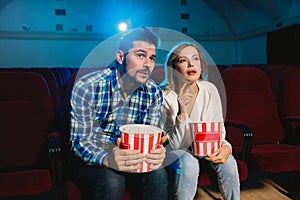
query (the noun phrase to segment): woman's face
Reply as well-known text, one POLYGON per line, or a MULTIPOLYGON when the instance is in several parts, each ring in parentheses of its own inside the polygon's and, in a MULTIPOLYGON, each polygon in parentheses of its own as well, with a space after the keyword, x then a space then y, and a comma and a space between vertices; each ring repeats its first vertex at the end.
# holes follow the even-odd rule
POLYGON ((187 80, 188 82, 193 83, 197 81, 200 77, 201 73, 201 62, 199 54, 196 48, 192 46, 188 46, 184 48, 178 53, 178 58, 175 62, 175 69, 181 73, 187 80))

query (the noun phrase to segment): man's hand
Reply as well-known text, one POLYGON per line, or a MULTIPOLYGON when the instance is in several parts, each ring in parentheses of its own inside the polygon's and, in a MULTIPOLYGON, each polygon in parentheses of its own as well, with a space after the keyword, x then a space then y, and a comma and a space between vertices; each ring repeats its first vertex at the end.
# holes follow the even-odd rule
POLYGON ((111 168, 113 168, 119 171, 132 171, 136 169, 140 168, 140 163, 145 160, 144 155, 139 153, 140 152, 136 150, 124 149, 120 149, 121 139, 122 138, 118 138, 116 145, 113 149, 111 154, 107 157, 107 161, 104 162, 106 162, 108 167, 111 168))
MULTIPOLYGON (((159 148, 151 150, 149 154, 146 155, 146 162, 150 164, 151 164, 150 167, 151 170, 155 170, 162 166, 164 160, 166 156, 166 154, 165 156, 166 151, 163 145, 161 144, 159 147, 159 148)), ((166 135, 165 137, 164 135, 161 140, 162 141, 166 141, 167 139, 166 135)))
POLYGON ((231 149, 230 146, 226 145, 223 146, 215 152, 212 154, 206 156, 205 159, 214 163, 221 164, 225 164, 228 158, 231 153, 231 149))

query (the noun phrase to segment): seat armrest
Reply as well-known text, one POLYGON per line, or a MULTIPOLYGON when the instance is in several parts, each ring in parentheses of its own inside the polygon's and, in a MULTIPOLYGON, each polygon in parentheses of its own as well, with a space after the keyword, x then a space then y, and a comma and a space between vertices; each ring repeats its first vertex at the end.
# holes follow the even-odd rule
POLYGON ((249 126, 244 122, 239 120, 234 120, 226 119, 225 124, 225 126, 231 126, 237 128, 239 128, 243 134, 243 140, 242 153, 241 160, 245 162, 246 164, 248 161, 248 159, 251 153, 253 142, 253 133, 249 126))
POLYGON ((53 132, 48 135, 48 152, 50 165, 53 181, 54 186, 57 187, 62 184, 62 161, 61 142, 60 133, 56 132, 53 132))
POLYGON ((283 121, 286 122, 300 122, 300 116, 287 116, 283 118, 283 121))
MULTIPOLYGON (((294 115, 296 116, 287 116, 282 118, 281 120, 285 133, 285 142, 287 143, 294 144, 295 141, 297 145, 297 140, 298 139, 294 138, 296 129, 297 130, 300 130, 300 116, 298 115, 294 115)), ((299 144, 299 141, 298 142, 299 144)))

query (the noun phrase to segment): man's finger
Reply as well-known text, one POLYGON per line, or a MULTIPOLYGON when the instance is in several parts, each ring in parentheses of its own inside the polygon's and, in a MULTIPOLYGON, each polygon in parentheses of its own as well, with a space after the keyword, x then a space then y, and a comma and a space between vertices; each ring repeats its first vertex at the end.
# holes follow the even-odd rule
POLYGON ((118 138, 116 143, 116 147, 120 148, 121 140, 121 138, 118 138))

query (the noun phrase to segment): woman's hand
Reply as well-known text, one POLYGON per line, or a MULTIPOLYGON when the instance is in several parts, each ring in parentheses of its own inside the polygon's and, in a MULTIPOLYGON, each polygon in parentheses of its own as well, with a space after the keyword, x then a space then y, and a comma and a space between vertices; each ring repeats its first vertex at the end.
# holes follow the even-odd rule
POLYGON ((206 156, 205 159, 214 163, 219 164, 225 164, 228 158, 231 153, 231 147, 227 145, 225 145, 223 146, 215 152, 212 154, 206 156))
POLYGON ((188 85, 189 84, 185 83, 184 84, 180 90, 178 95, 179 111, 178 116, 180 120, 184 121, 185 119, 186 114, 190 113, 189 112, 189 105, 191 102, 194 96, 194 95, 191 91, 190 93, 187 87, 188 85))

